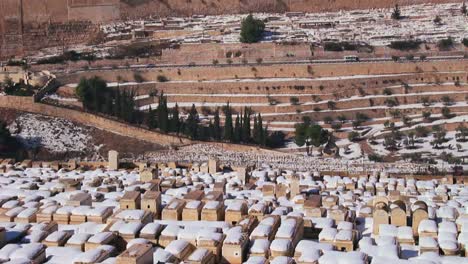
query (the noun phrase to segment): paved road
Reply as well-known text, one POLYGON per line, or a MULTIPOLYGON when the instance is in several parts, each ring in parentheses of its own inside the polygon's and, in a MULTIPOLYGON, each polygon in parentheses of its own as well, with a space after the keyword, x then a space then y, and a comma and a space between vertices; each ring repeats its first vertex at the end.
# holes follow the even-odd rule
MULTIPOLYGON (((391 58, 363 58, 358 61, 346 61, 342 59, 311 60, 282 61, 277 61, 257 63, 253 62, 245 63, 234 63, 230 64, 224 63, 214 64, 210 63, 202 64, 157 64, 159 65, 151 64, 146 64, 125 66, 113 67, 92 67, 85 70, 67 71, 69 73, 98 70, 104 70, 127 69, 127 68, 134 69, 168 68, 179 68, 202 67, 232 67, 253 66, 264 65, 262 66, 282 65, 286 65, 305 64, 309 65, 320 64, 341 64, 377 62, 390 62, 394 60, 391 58)), ((455 60, 468 60, 468 58, 464 56, 436 56, 434 57, 428 57, 423 60, 426 61, 432 61, 455 60)), ((401 57, 397 63, 404 63, 421 61, 420 57, 416 57, 412 60, 409 60, 403 57, 401 57)), ((59 72, 66 72, 64 71, 56 71, 59 72)))

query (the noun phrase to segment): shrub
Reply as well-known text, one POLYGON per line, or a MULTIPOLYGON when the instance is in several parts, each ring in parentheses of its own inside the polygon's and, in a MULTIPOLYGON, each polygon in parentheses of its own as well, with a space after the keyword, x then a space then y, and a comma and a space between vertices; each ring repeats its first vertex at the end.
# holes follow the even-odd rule
POLYGON ((325 51, 329 51, 340 52, 344 50, 341 44, 336 42, 326 42, 324 45, 324 49, 325 51))
POLYGON ((415 129, 416 136, 419 137, 427 137, 429 133, 429 132, 428 128, 421 126, 417 126, 415 129))
POLYGON ((468 47, 468 38, 463 38, 462 43, 465 47, 468 47))
POLYGON ((336 103, 333 101, 329 101, 328 100, 327 105, 330 110, 332 110, 336 109, 336 103))
POLYGON ((454 42, 452 38, 450 37, 446 38, 448 39, 442 39, 438 41, 437 46, 439 49, 440 50, 451 50, 449 49, 453 48, 454 42))
POLYGON ((431 112, 430 111, 426 111, 425 113, 424 111, 422 115, 425 120, 429 120, 431 116, 431 112))
POLYGON ((394 107, 398 105, 398 101, 396 99, 392 98, 387 98, 389 99, 386 99, 384 103, 389 107, 394 107))
POLYGON ((333 122, 333 118, 330 116, 325 116, 324 119, 324 123, 327 124, 331 124, 333 122))
POLYGON ((348 136, 348 140, 352 142, 358 141, 360 138, 360 136, 358 132, 354 131, 353 131, 349 133, 348 136))
POLYGON ((340 122, 334 122, 331 124, 331 128, 335 130, 335 131, 339 131, 342 127, 342 123, 340 122))
POLYGON ((446 106, 448 106, 452 104, 453 104, 453 99, 451 97, 447 96, 443 96, 441 99, 442 103, 446 106))
POLYGON ((453 115, 448 107, 443 107, 441 110, 442 115, 443 117, 448 119, 454 117, 454 113, 453 115))
POLYGON ((140 83, 144 82, 145 81, 144 77, 140 74, 141 73, 135 72, 133 76, 135 81, 135 82, 140 83))
POLYGON ((158 75, 157 77, 157 81, 160 82, 168 82, 169 80, 166 76, 162 75, 158 75))
POLYGON ((276 99, 269 97, 268 98, 269 105, 274 106, 272 105, 277 105, 278 103, 278 101, 276 99))
POLYGON ((383 157, 377 154, 369 154, 368 157, 369 160, 372 161, 377 162, 381 162, 383 161, 383 157))
POLYGON ((299 103, 299 98, 297 97, 292 96, 294 97, 290 97, 290 103, 293 105, 298 105, 299 103))
POLYGON ((385 88, 383 91, 384 96, 385 95, 388 95, 389 96, 393 94, 392 90, 389 88, 385 88))
POLYGON ((413 50, 418 50, 422 42, 418 40, 402 40, 400 41, 392 41, 389 46, 390 48, 404 51, 413 50))

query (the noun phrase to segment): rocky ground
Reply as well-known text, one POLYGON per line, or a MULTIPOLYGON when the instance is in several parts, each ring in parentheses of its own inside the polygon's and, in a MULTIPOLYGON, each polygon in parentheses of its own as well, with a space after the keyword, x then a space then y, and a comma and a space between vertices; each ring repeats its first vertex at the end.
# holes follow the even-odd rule
POLYGON ((76 124, 67 120, 45 116, 1 109, 0 114, 0 120, 6 122, 12 134, 16 137, 28 154, 29 158, 44 160, 79 158, 91 160, 100 160, 105 159, 108 151, 114 149, 120 152, 122 157, 131 158, 149 151, 159 150, 163 148, 159 145, 141 141, 131 138, 118 135, 94 128, 76 124))

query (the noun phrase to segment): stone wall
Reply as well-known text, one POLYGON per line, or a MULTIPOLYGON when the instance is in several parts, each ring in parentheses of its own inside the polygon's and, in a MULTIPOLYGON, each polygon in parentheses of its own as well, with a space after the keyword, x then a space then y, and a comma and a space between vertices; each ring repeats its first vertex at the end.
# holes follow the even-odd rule
MULTIPOLYGON (((413 0, 409 1, 397 0, 382 0, 378 1, 372 0, 331 0, 327 1, 315 0, 193 0, 189 1, 185 0, 163 0, 155 1, 147 0, 138 5, 127 5, 122 3, 121 8, 122 17, 131 17, 131 18, 154 14, 158 14, 162 16, 173 15, 212 14, 225 14, 240 13, 263 12, 286 12, 291 11, 310 12, 333 11, 356 9, 362 9, 391 7, 398 3, 401 5, 431 3, 438 3, 455 2, 452 0, 413 0)), ((121 2, 132 2, 130 0, 121 2)))
POLYGON ((120 18, 120 4, 119 0, 2 0, 0 3, 0 58, 7 58, 11 56, 24 56, 29 51, 52 46, 65 46, 80 43, 84 43, 92 39, 97 29, 97 24, 102 22, 116 20, 120 18))
POLYGON ((63 36, 65 43, 59 43, 47 40, 55 33, 48 30, 50 25, 57 27, 63 24, 73 23, 90 22, 94 25, 98 23, 121 19, 138 18, 151 15, 166 16, 180 16, 198 14, 227 14, 238 13, 302 11, 306 12, 335 11, 346 9, 361 9, 391 7, 398 3, 402 5, 412 4, 458 2, 454 0, 414 0, 410 1, 396 0, 358 0, 354 1, 346 0, 333 0, 327 1, 309 0, 191 0, 59 0, 0 0, 0 58, 6 58, 12 56, 24 56, 26 52, 49 46, 61 46, 87 42, 89 39, 84 36, 92 36, 90 28, 82 28, 81 33, 75 29, 70 31, 68 35, 63 36), (138 1, 142 4, 129 5, 125 3, 138 1))

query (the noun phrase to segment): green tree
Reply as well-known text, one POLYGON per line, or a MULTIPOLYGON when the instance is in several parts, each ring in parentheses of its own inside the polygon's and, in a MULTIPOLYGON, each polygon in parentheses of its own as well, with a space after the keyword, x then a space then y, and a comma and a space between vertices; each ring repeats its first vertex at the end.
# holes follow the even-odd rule
POLYGON ((242 124, 242 136, 241 140, 245 143, 249 142, 251 137, 251 129, 250 125, 251 115, 251 110, 246 107, 245 106, 244 112, 242 124))
POLYGON ((402 18, 400 9, 398 4, 396 5, 395 6, 391 15, 391 18, 397 20, 398 20, 402 18))
POLYGON ((241 140, 242 134, 241 136, 242 132, 240 121, 239 114, 237 114, 235 121, 234 131, 233 142, 235 143, 239 143, 241 140))
POLYGON ((448 107, 443 107, 441 110, 442 116, 445 118, 449 119, 453 117, 454 117, 454 113, 453 115, 448 107))
POLYGON ((164 132, 168 132, 169 130, 169 114, 167 104, 167 98, 162 92, 159 97, 159 100, 157 110, 158 121, 159 129, 164 132))
POLYGON ((232 110, 228 102, 224 110, 225 117, 224 134, 224 140, 231 142, 233 141, 233 129, 232 110))
POLYGON ((221 128, 220 123, 219 108, 216 108, 216 110, 214 116, 213 132, 211 133, 214 135, 212 135, 214 139, 219 140, 221 139, 221 128))
POLYGON ((455 137, 458 142, 466 142, 468 137, 468 129, 464 124, 460 124, 456 129, 456 133, 455 137))
POLYGON ((267 128, 264 128, 263 126, 263 122, 261 114, 259 112, 257 119, 258 125, 257 123, 259 133, 258 138, 258 144, 261 145, 265 145, 266 141, 267 132, 267 128))
POLYGON ((264 22, 258 19, 256 19, 250 14, 242 21, 241 26, 240 41, 243 43, 253 43, 257 42, 261 40, 262 34, 265 28, 265 26, 264 22))
POLYGON ((352 142, 353 142, 357 141, 360 137, 359 133, 355 131, 351 131, 348 135, 348 140, 352 142))
POLYGON ((148 111, 146 122, 146 126, 147 125, 149 129, 153 129, 157 127, 156 112, 156 110, 155 110, 150 107, 148 111))
POLYGON ((189 112, 189 114, 185 123, 185 134, 192 139, 198 139, 198 128, 199 116, 194 103, 192 106, 189 112))
POLYGON ((294 142, 299 146, 306 146, 306 152, 308 156, 311 151, 310 147, 318 147, 326 142, 328 138, 328 132, 319 125, 313 124, 308 125, 304 123, 300 123, 295 125, 295 135, 294 142))
POLYGON ((180 131, 180 115, 178 105, 176 102, 175 108, 174 106, 171 110, 170 129, 171 132, 179 133, 180 131))
POLYGON ((431 114, 431 112, 429 111, 424 111, 422 115, 425 120, 430 120, 431 114))

